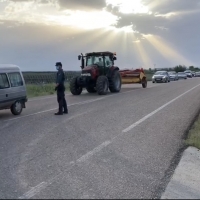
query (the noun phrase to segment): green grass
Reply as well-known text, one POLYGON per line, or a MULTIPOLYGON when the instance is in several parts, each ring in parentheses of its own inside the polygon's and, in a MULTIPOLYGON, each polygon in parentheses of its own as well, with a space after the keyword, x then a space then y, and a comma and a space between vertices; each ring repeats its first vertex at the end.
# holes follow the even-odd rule
POLYGON ((147 78, 147 81, 151 81, 152 79, 153 74, 145 74, 147 78))
MULTIPOLYGON (((55 88, 55 84, 47 84, 41 85, 27 84, 26 86, 28 98, 42 96, 48 95, 52 95, 56 93, 55 88)), ((68 84, 65 84, 66 90, 68 90, 69 86, 68 88, 68 84)))
POLYGON ((190 131, 187 139, 186 142, 187 145, 196 147, 196 148, 200 149, 200 115, 197 121, 196 121, 193 127, 190 131))

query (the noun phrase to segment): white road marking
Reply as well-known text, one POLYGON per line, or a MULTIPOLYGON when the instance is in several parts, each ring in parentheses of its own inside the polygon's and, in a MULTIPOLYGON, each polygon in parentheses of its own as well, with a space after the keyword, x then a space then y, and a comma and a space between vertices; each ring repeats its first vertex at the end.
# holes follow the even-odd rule
POLYGON ((124 133, 125 133, 131 130, 136 127, 136 126, 140 124, 146 120, 154 115, 161 110, 175 101, 191 91, 200 86, 200 84, 190 89, 177 97, 173 99, 167 103, 160 107, 155 110, 144 117, 131 125, 122 131, 124 133))
MULTIPOLYGON (((126 93, 129 93, 137 90, 140 88, 136 88, 138 89, 131 90, 124 92, 114 94, 105 96, 103 97, 89 100, 76 103, 72 104, 69 104, 68 107, 78 105, 82 105, 90 103, 104 99, 108 98, 112 96, 118 95, 126 93)), ((24 118, 40 114, 56 110, 59 108, 53 108, 51 109, 42 111, 26 115, 22 116, 9 119, 3 121, 6 122, 11 121, 24 118)))
POLYGON ((91 151, 90 151, 77 160, 78 164, 80 162, 84 162, 94 155, 95 154, 99 152, 104 148, 110 144, 112 142, 110 141, 106 141, 100 145, 91 151))
POLYGON ((24 194, 20 197, 18 198, 21 199, 28 199, 34 196, 38 193, 43 189, 47 187, 47 183, 45 182, 43 182, 41 183, 35 187, 34 187, 26 193, 24 194))

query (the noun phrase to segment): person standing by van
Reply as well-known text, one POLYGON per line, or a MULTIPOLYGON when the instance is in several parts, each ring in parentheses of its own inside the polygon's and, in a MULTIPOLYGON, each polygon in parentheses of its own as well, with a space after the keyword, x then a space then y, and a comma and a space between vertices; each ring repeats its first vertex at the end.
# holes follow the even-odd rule
POLYGON ((62 64, 61 62, 57 62, 56 65, 55 64, 57 71, 58 69, 56 80, 56 85, 55 89, 57 92, 57 100, 59 105, 59 109, 57 113, 55 113, 55 115, 59 115, 68 114, 67 101, 66 103, 65 94, 65 85, 64 87, 65 76, 62 68, 62 64))

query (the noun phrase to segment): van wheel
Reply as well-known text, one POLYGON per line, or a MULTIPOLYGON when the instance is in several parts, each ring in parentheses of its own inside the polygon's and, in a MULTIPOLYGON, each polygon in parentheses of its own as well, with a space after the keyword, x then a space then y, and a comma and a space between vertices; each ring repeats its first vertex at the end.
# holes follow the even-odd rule
POLYGON ((23 107, 23 105, 21 101, 16 101, 11 107, 11 111, 13 115, 20 115, 22 111, 23 107))

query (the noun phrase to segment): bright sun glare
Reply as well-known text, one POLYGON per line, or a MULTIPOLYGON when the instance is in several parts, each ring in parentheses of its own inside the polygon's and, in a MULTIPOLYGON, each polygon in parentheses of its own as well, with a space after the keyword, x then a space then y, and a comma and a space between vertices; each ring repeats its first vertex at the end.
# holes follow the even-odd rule
MULTIPOLYGON (((59 11, 54 7, 59 5, 55 3, 43 4, 39 4, 35 2, 31 1, 19 1, 15 2, 9 2, 5 8, 4 15, 0 16, 0 19, 12 20, 16 20, 22 22, 41 24, 51 25, 55 25, 68 26, 75 27, 79 29, 87 29, 89 30, 102 28, 115 31, 115 32, 134 33, 132 26, 127 26, 119 28, 115 27, 119 19, 119 17, 105 10, 93 11, 88 12, 81 10, 67 10, 59 11)), ((149 13, 148 7, 142 4, 141 0, 106 0, 107 5, 111 4, 112 6, 116 6, 119 8, 119 12, 127 14, 132 13, 136 14, 139 13, 149 13)))
POLYGON ((72 14, 68 15, 52 16, 54 15, 46 15, 46 20, 56 24, 64 25, 73 26, 84 29, 92 29, 105 28, 110 26, 116 24, 117 18, 117 16, 112 15, 112 14, 105 11, 93 12, 78 11, 74 11, 72 14))
POLYGON ((148 7, 143 5, 141 1, 142 0, 106 0, 107 5, 108 4, 111 4, 113 6, 118 6, 119 8, 119 12, 126 14, 135 13, 133 14, 142 13, 148 13, 149 11, 148 7))

